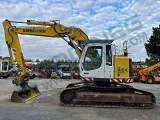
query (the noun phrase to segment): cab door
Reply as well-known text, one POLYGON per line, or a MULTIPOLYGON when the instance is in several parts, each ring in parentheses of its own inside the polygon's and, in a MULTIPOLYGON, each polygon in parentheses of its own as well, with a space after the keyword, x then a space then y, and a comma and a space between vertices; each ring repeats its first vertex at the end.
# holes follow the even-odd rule
POLYGON ((105 47, 105 51, 104 54, 105 52, 104 58, 105 62, 104 60, 105 65, 103 66, 105 66, 105 70, 103 71, 105 71, 105 75, 104 78, 110 78, 108 79, 115 77, 113 76, 114 74, 113 61, 113 57, 111 45, 106 45, 105 47))
POLYGON ((94 78, 103 78, 105 77, 105 73, 104 69, 105 71, 104 58, 103 60, 104 56, 104 46, 102 45, 97 45, 99 44, 95 45, 95 44, 93 45, 89 44, 85 46, 83 50, 82 54, 80 58, 80 65, 79 63, 80 70, 80 74, 82 77, 91 78, 89 77, 94 78))

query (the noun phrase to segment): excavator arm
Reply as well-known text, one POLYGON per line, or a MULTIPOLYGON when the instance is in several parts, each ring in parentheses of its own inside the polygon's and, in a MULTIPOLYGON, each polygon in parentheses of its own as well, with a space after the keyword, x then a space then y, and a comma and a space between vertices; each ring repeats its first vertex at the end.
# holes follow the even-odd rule
POLYGON ((24 78, 26 75, 26 67, 25 67, 23 54, 21 48, 20 42, 19 41, 18 34, 28 35, 37 36, 52 37, 56 37, 64 39, 70 46, 74 48, 78 56, 82 55, 81 54, 81 49, 79 45, 79 41, 82 40, 88 40, 88 36, 79 28, 73 27, 66 27, 58 22, 57 21, 47 22, 43 21, 27 20, 27 22, 21 22, 5 20, 3 23, 5 38, 8 48, 12 63, 16 63, 17 67, 18 67, 19 71, 16 77, 16 84, 21 84, 22 81, 23 83, 24 78), (22 24, 26 24, 26 26, 12 26, 11 22, 12 23, 22 24), (69 40, 68 40, 64 37, 68 37, 69 40))

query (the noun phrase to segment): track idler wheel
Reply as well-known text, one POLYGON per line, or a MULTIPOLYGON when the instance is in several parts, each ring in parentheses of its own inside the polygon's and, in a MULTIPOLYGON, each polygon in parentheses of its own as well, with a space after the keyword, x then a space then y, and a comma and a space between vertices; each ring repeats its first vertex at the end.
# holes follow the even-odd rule
POLYGON ((63 105, 69 104, 73 102, 74 98, 76 97, 75 92, 66 90, 62 92, 60 96, 60 100, 63 105))

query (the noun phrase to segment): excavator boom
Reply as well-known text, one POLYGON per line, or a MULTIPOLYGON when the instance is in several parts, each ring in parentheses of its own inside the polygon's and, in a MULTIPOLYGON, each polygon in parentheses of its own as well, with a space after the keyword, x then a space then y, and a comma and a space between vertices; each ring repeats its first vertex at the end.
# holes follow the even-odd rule
POLYGON ((89 40, 88 36, 79 28, 73 27, 75 26, 69 27, 65 27, 65 26, 61 24, 56 22, 56 21, 51 22, 37 21, 31 20, 27 20, 27 22, 20 22, 5 20, 3 23, 3 25, 5 33, 6 41, 9 41, 10 39, 10 42, 15 39, 16 40, 18 40, 18 36, 11 36, 14 35, 20 34, 27 35, 38 36, 51 37, 55 38, 56 37, 60 38, 65 39, 65 40, 69 45, 75 49, 78 56, 82 55, 81 54, 81 50, 78 45, 79 45, 79 41, 84 40, 89 40), (27 26, 12 26, 11 23, 21 23, 29 25, 27 26), (69 39, 69 41, 68 41, 63 37, 68 37, 69 39))

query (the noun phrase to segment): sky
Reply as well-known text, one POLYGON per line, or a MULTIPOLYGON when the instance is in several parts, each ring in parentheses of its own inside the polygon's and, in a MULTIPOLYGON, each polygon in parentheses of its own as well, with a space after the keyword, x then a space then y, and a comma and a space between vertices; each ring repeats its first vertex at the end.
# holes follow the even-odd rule
MULTIPOLYGON (((152 27, 158 27, 160 23, 160 0, 144 0, 146 1, 138 0, 126 0, 128 1, 120 0, 84 0, 86 1, 78 0, 16 0, 0 0, 0 21, 1 23, 6 19, 13 21, 25 22, 28 20, 47 21, 56 20, 60 20, 60 23, 68 27, 73 26, 81 28, 84 32, 88 35, 89 39, 114 39, 114 43, 116 47, 116 53, 122 53, 123 46, 123 42, 127 41, 128 50, 129 56, 133 61, 144 61, 147 56, 146 51, 144 45, 152 34, 152 27)), ((74 51, 63 39, 57 38, 38 37, 26 35, 19 35, 19 38, 24 57, 28 59, 50 59, 52 58, 56 60, 59 59, 76 59, 78 58, 74 51)), ((0 56, 4 57, 9 56, 7 46, 5 40, 2 23, 0 29, 0 56)))

